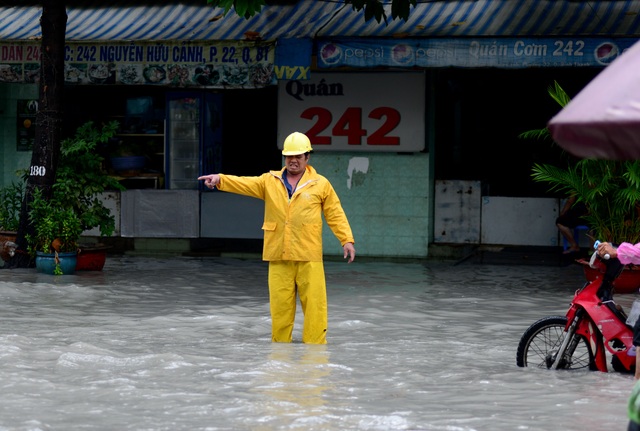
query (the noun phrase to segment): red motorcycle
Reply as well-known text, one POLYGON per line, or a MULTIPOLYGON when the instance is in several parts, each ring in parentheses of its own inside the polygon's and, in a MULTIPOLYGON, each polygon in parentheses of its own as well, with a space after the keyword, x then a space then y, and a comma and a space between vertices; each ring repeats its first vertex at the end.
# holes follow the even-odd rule
MULTIPOLYGON (((598 256, 606 268, 604 275, 590 282, 586 282, 584 286, 577 290, 565 316, 547 316, 533 323, 523 334, 517 349, 516 362, 519 367, 529 366, 550 369, 587 369, 597 371, 608 372, 607 353, 611 356, 611 366, 614 371, 628 373, 635 373, 636 349, 633 343, 633 327, 626 323, 627 315, 613 300, 613 282, 620 274, 625 266, 616 259, 605 259, 598 256)), ((595 252, 592 261, 597 257, 595 252)))

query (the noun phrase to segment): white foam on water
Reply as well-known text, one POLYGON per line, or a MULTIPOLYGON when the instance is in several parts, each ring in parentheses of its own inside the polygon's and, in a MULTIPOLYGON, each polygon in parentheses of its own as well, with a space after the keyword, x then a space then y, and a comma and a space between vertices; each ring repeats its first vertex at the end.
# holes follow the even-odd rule
MULTIPOLYGON (((626 429, 626 402, 633 383, 633 376, 592 372, 560 372, 517 367, 514 360, 518 342, 525 329, 538 318, 565 312, 576 288, 582 284, 581 268, 430 263, 362 263, 326 262, 329 305, 328 345, 321 346, 301 344, 302 316, 298 305, 293 344, 271 343, 266 264, 260 261, 217 258, 171 258, 109 257, 103 271, 58 277, 38 274, 33 270, 0 270, 0 430, 367 430, 526 431, 626 429)), ((632 304, 633 294, 621 302, 632 304)))

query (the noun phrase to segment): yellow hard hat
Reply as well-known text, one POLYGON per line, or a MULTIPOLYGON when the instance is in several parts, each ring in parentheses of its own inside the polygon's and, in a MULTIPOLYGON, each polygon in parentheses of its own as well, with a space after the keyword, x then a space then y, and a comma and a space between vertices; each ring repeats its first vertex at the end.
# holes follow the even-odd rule
POLYGON ((303 154, 312 151, 312 149, 309 138, 305 134, 298 132, 293 132, 285 139, 282 152, 282 155, 287 156, 291 156, 303 154))

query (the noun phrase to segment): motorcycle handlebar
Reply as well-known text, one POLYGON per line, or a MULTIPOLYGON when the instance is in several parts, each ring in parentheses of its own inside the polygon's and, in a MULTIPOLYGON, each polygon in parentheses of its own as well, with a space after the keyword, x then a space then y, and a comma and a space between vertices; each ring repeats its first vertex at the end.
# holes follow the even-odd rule
POLYGON ((617 258, 612 258, 608 253, 601 257, 597 251, 598 246, 601 242, 599 241, 595 241, 594 246, 595 251, 591 259, 590 266, 595 268, 594 263, 595 256, 600 256, 602 260, 606 267, 601 285, 597 293, 598 297, 604 300, 611 299, 614 281, 621 273, 624 266, 617 258))
MULTIPOLYGON (((601 242, 598 240, 597 239, 594 243, 594 250, 598 251, 597 250, 598 247, 601 242)), ((610 259, 610 255, 607 253, 602 256, 605 260, 609 260, 610 259)))

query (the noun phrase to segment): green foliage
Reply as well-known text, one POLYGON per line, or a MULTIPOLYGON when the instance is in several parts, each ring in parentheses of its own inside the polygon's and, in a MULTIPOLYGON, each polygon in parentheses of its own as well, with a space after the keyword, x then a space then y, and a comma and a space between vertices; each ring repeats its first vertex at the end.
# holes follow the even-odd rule
MULTIPOLYGON (((248 19, 261 12, 263 6, 266 4, 264 0, 207 0, 207 3, 215 7, 222 8, 224 16, 233 8, 238 16, 248 19)), ((366 22, 374 17, 379 24, 383 19, 386 26, 388 23, 387 16, 384 7, 384 2, 381 0, 344 0, 345 5, 351 5, 354 11, 364 11, 364 16, 366 22)), ((411 6, 415 7, 417 4, 417 0, 391 0, 391 20, 402 19, 407 21, 411 10, 411 6)))
POLYGON ((353 10, 358 11, 364 10, 364 15, 365 21, 369 21, 374 17, 379 24, 383 18, 387 25, 387 18, 382 3, 378 0, 345 0, 345 4, 351 4, 353 10))
POLYGON ((24 195, 24 183, 13 183, 0 189, 0 230, 16 232, 18 230, 21 207, 24 195))
MULTIPOLYGON (((547 91, 551 98, 553 99, 562 107, 566 106, 571 101, 569 97, 557 81, 554 81, 554 85, 547 88, 547 91)), ((534 129, 522 133, 517 137, 525 139, 532 139, 546 141, 553 143, 553 139, 547 127, 540 129, 534 129)))
POLYGON ((81 221, 73 208, 65 207, 61 202, 54 198, 47 200, 44 198, 40 189, 34 189, 33 200, 30 205, 29 217, 35 228, 35 232, 33 236, 27 235, 27 241, 29 245, 29 252, 33 255, 38 251, 47 253, 60 252, 72 252, 77 251, 79 238, 83 230, 81 221))
MULTIPOLYGON (((387 16, 384 9, 384 3, 380 0, 345 0, 345 4, 351 4, 354 11, 360 11, 364 9, 365 21, 368 21, 374 17, 379 24, 383 19, 386 25, 388 25, 387 16)), ((392 0, 391 5, 391 16, 392 20, 399 19, 408 20, 411 6, 415 7, 417 3, 417 0, 392 0)))
POLYGON ((551 138, 550 135, 549 131, 546 127, 542 129, 534 129, 524 132, 519 135, 520 138, 527 139, 543 140, 547 140, 551 138))
POLYGON ((125 190, 115 178, 109 176, 103 168, 104 159, 97 151, 98 144, 107 144, 109 139, 115 135, 119 125, 117 121, 113 121, 99 128, 94 126, 94 122, 88 122, 78 128, 74 137, 61 141, 61 156, 53 189, 54 198, 64 207, 71 208, 77 213, 81 220, 83 231, 98 227, 102 236, 110 236, 115 229, 115 219, 97 195, 107 190, 125 190))
MULTIPOLYGON (((548 183, 550 191, 561 192, 566 196, 575 195, 578 202, 583 201, 589 213, 584 217, 595 239, 615 243, 628 242, 635 243, 640 242, 640 162, 590 159, 584 159, 572 164, 568 164, 566 168, 550 164, 533 164, 532 175, 534 181, 548 183)), ((548 88, 549 95, 564 108, 571 100, 556 81, 553 86, 548 88)), ((553 141, 548 129, 538 129, 522 133, 519 137, 543 139, 553 141)))
POLYGON ((88 122, 78 128, 74 136, 61 142, 61 153, 55 182, 52 188, 52 196, 49 200, 45 199, 40 189, 34 189, 33 200, 29 206, 29 221, 34 227, 35 234, 26 238, 29 245, 29 252, 33 254, 37 251, 51 252, 54 239, 59 245, 58 252, 69 252, 77 250, 79 238, 83 231, 98 227, 102 236, 110 236, 115 229, 115 218, 97 195, 107 190, 124 190, 117 180, 109 176, 103 168, 104 159, 97 150, 98 145, 107 143, 109 139, 115 135, 119 125, 118 122, 111 122, 99 128, 92 122, 88 122))
POLYGON ((237 15, 248 19, 260 12, 262 8, 265 4, 265 0, 207 0, 207 3, 210 4, 214 7, 218 7, 224 9, 223 14, 226 15, 230 10, 233 7, 237 15))
POLYGON ((569 167, 563 168, 547 164, 534 164, 532 176, 535 181, 548 183, 551 190, 563 192, 567 195, 575 194, 578 201, 584 202, 589 212, 584 218, 593 232, 595 239, 615 243, 628 242, 635 243, 640 242, 640 164, 636 161, 621 161, 584 159, 569 167))
POLYGON ((560 85, 559 85, 557 81, 554 81, 554 85, 548 88, 548 94, 562 107, 566 106, 570 102, 570 98, 560 85))
POLYGON ((417 3, 417 0, 393 0, 392 3, 392 9, 391 7, 392 15, 392 19, 394 20, 397 18, 407 21, 409 17, 411 6, 416 7, 417 3))

